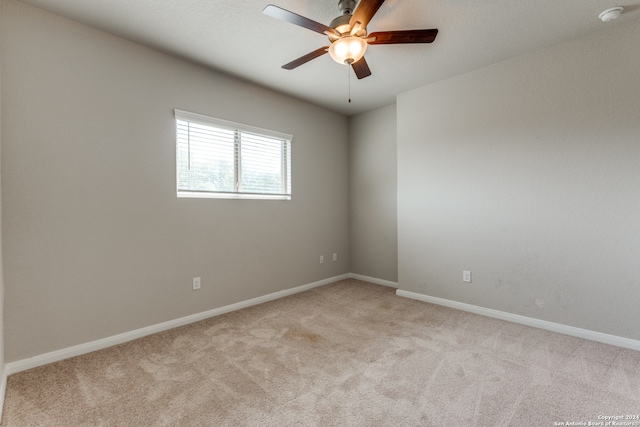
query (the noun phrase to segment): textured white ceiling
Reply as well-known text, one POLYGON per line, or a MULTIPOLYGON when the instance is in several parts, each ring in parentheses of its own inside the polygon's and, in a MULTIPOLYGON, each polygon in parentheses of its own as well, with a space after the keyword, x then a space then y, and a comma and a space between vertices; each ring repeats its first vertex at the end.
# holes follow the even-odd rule
POLYGON ((362 112, 393 103, 398 93, 578 37, 640 17, 640 0, 386 0, 368 26, 368 31, 438 28, 439 33, 434 43, 421 45, 378 45, 368 47, 366 58, 373 75, 358 81, 352 73, 349 83, 348 67, 334 63, 327 54, 291 71, 280 69, 282 65, 328 43, 327 38, 306 29, 263 15, 262 10, 269 2, 327 25, 339 14, 336 0, 23 0, 24 2, 124 38, 189 60, 348 115, 362 112), (598 13, 612 6, 624 6, 625 10, 618 20, 604 24, 598 18, 598 13), (350 87, 352 103, 347 103, 350 87))

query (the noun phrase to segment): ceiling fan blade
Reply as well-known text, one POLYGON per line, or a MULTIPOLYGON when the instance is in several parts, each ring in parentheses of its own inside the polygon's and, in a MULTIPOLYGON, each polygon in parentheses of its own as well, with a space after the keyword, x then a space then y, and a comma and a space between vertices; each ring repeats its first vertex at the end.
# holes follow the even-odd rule
POLYGON ((351 65, 355 74, 356 74, 357 78, 360 79, 367 77, 371 75, 371 72, 367 63, 364 57, 363 56, 360 60, 352 64, 351 65))
POLYGON ((303 64, 323 55, 327 53, 329 47, 325 46, 320 48, 301 57, 282 66, 283 69, 292 70, 303 64))
POLYGON ((375 32, 368 35, 367 40, 368 44, 372 45, 379 44, 395 44, 418 43, 430 43, 434 41, 438 32, 438 29, 423 29, 421 30, 405 30, 391 31, 375 32), (368 40, 375 38, 375 40, 368 40))
POLYGON ((334 29, 325 25, 312 20, 279 7, 271 4, 269 4, 263 9, 263 13, 269 16, 303 27, 324 35, 326 31, 334 33, 334 29))
POLYGON ((350 20, 350 26, 352 29, 356 22, 360 22, 362 28, 366 28, 369 22, 383 3, 384 3, 384 0, 360 0, 359 4, 355 10, 350 20))

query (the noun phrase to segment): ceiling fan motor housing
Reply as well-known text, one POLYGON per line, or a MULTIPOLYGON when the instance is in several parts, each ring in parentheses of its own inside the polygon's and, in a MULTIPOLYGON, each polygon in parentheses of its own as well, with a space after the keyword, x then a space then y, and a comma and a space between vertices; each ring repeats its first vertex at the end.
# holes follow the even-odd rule
POLYGON ((350 24, 351 14, 338 16, 338 17, 332 20, 329 26, 333 28, 342 34, 350 31, 350 24))

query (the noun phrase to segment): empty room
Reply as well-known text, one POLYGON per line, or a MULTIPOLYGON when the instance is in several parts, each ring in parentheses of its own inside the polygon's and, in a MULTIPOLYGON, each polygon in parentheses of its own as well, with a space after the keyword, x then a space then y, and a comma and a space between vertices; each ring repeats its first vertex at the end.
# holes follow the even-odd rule
POLYGON ((0 0, 0 369, 0 426, 562 426, 574 425, 640 426, 640 272, 640 2, 590 0, 542 1, 348 0, 204 0, 0 0))

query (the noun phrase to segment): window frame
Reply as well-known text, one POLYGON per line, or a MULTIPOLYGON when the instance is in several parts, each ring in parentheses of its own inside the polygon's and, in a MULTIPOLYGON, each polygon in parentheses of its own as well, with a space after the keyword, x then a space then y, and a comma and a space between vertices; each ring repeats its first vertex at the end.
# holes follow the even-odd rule
POLYGON ((230 199, 256 199, 279 200, 291 200, 292 194, 291 178, 292 148, 293 135, 289 134, 226 120, 187 111, 178 109, 174 109, 176 132, 176 168, 175 173, 177 198, 207 198, 230 199), (189 190, 179 189, 178 174, 179 169, 178 158, 179 149, 178 120, 186 121, 227 130, 234 131, 234 191, 230 192, 198 190, 189 190), (239 154, 241 139, 239 135, 244 132, 251 135, 282 140, 280 163, 282 168, 282 187, 284 191, 282 194, 254 193, 239 191, 241 187, 242 173, 239 154))

